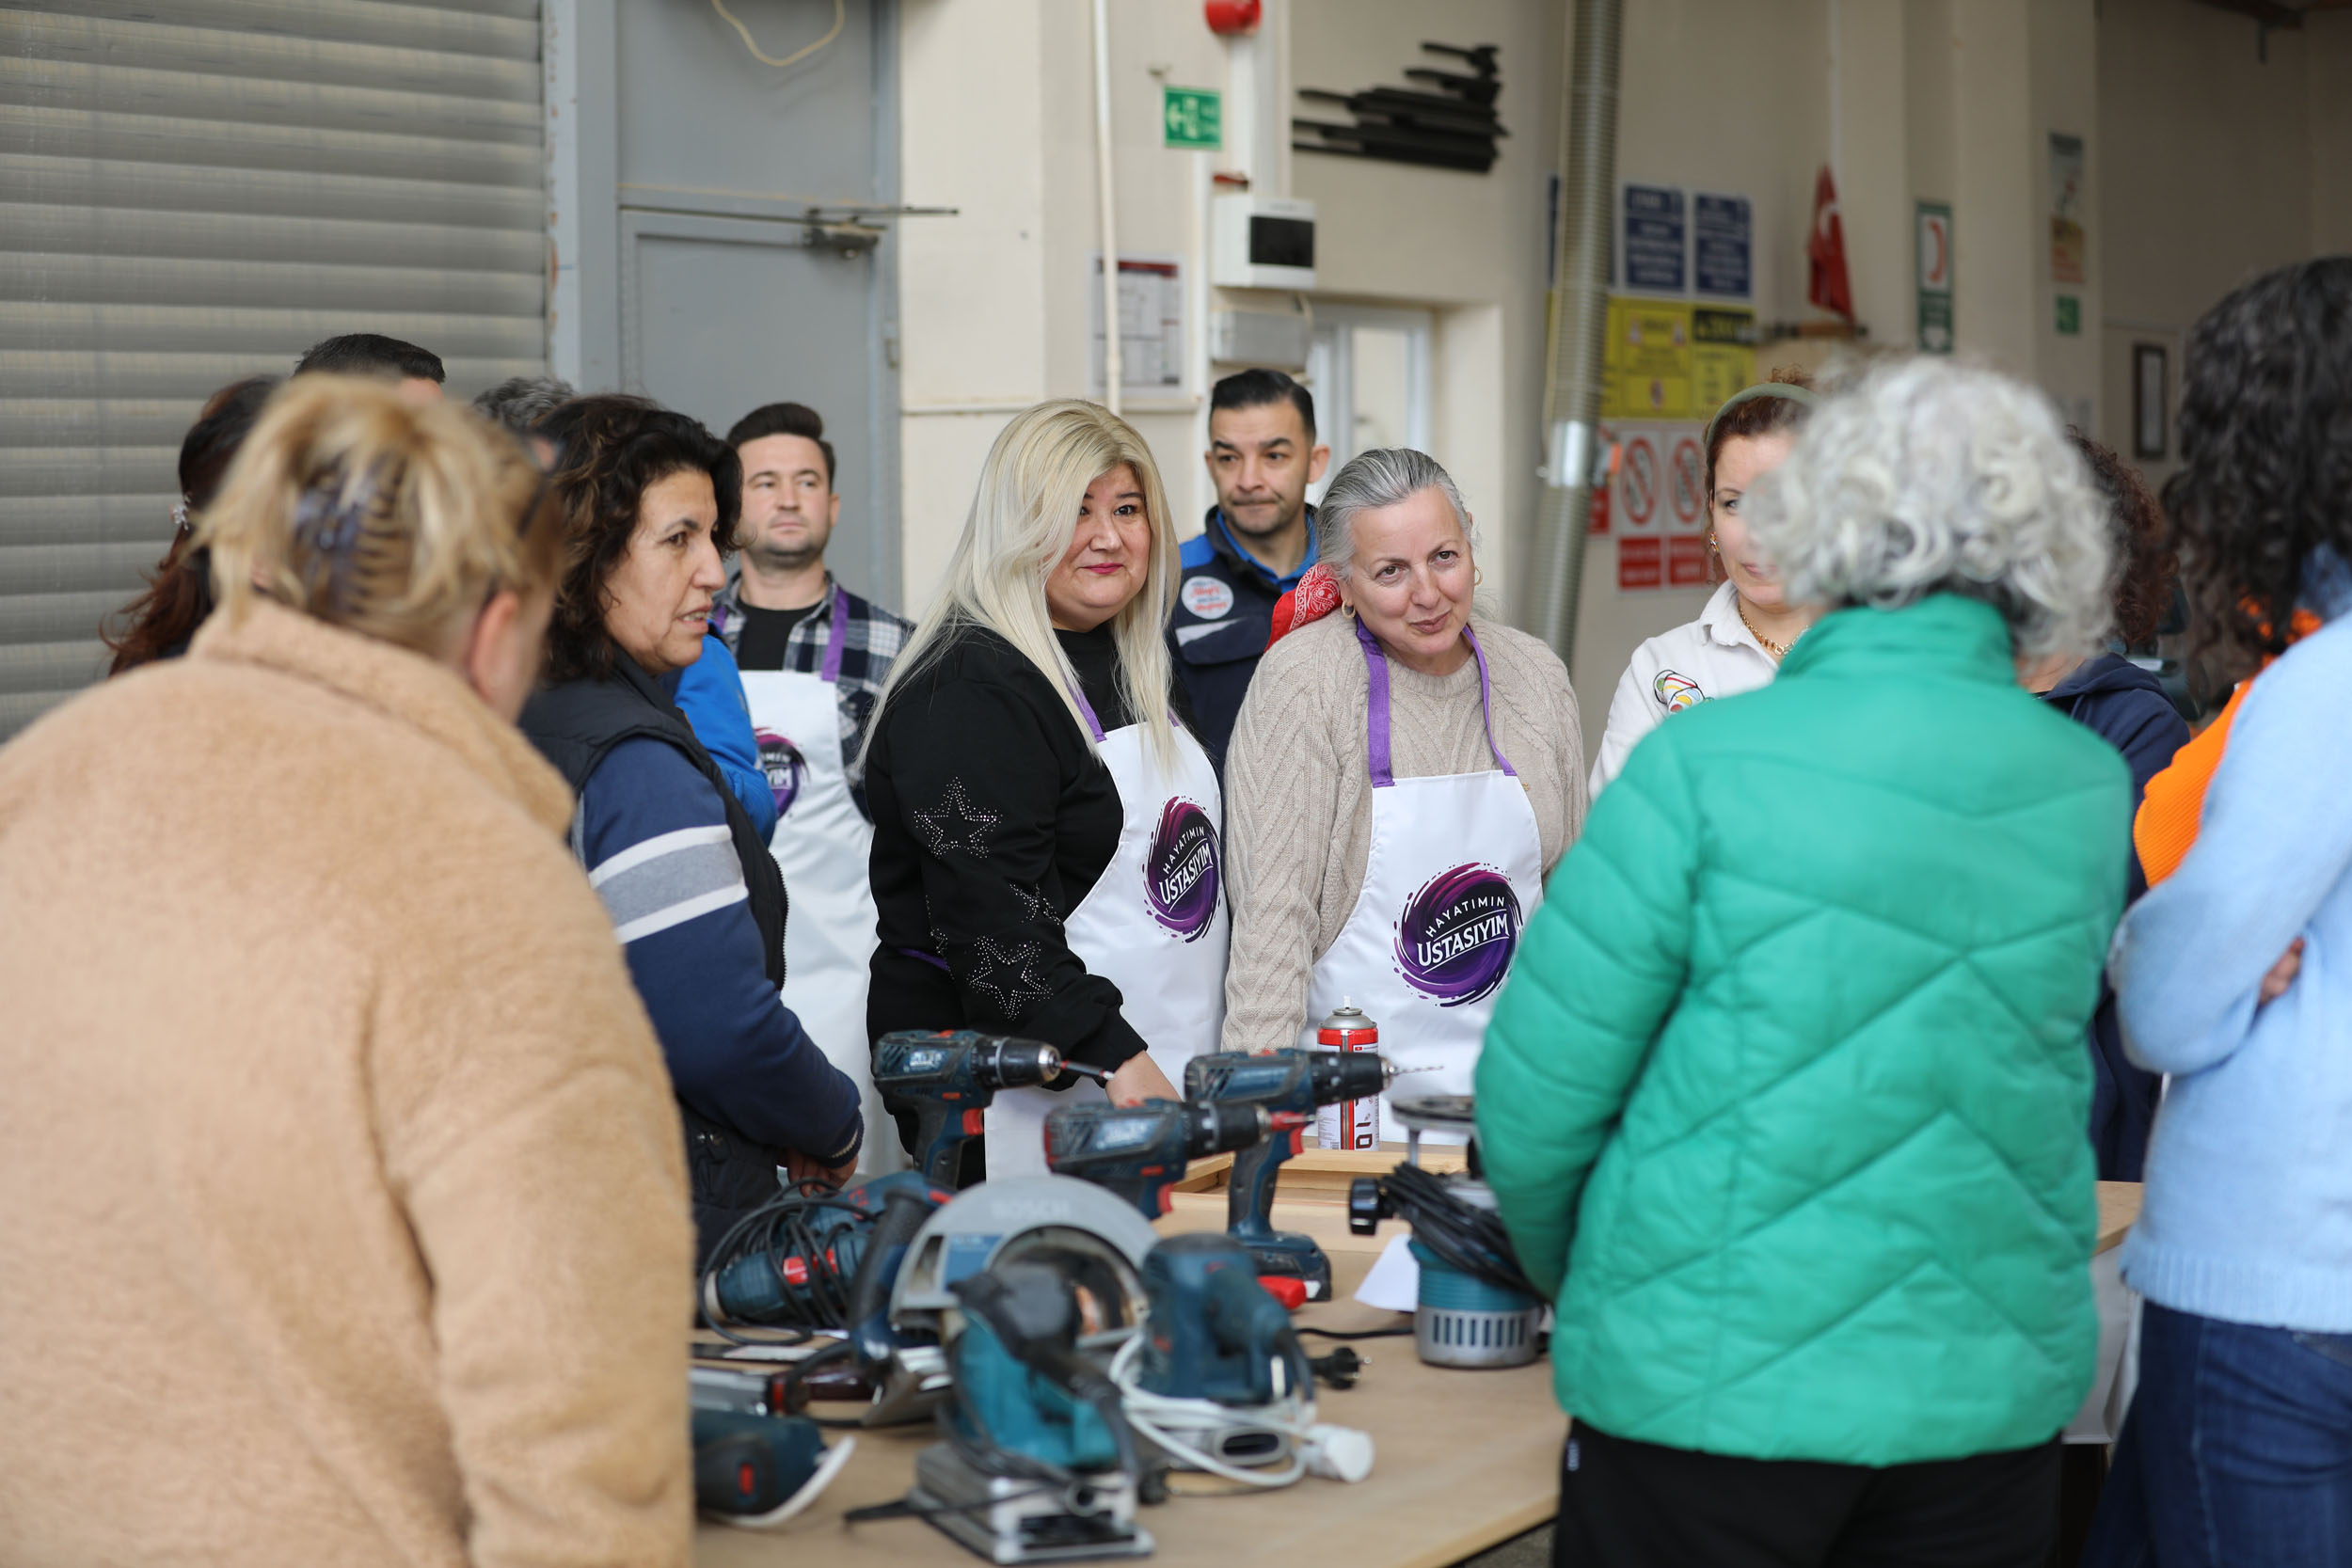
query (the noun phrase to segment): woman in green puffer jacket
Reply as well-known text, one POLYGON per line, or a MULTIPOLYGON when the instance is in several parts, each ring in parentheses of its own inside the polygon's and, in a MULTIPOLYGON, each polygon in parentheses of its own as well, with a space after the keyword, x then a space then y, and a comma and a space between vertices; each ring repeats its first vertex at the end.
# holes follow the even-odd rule
POLYGON ((2039 1565, 2055 1522, 2058 1433, 2090 1384, 2097 1333, 2088 1265, 2096 1227, 2085 1031, 2124 890, 2130 780, 2114 749, 2017 687, 2016 662, 2095 646, 2108 617, 2109 550, 2103 503, 2043 398, 1994 373, 1921 358, 1876 372, 1822 408, 1750 513, 1794 600, 1828 608, 1764 690, 1696 707, 1643 740, 1552 878, 1488 1031, 1475 1085, 1485 1166, 1529 1277, 1556 1289, 1555 1383, 1575 1421, 1565 1462, 1557 1562, 1612 1564, 1908 1562, 2039 1565))

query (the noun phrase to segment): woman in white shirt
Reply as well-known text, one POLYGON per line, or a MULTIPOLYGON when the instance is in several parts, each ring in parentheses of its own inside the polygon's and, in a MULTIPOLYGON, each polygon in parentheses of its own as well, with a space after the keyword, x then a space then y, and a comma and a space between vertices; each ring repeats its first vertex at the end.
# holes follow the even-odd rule
POLYGON ((1706 701, 1755 689, 1771 682, 1788 650, 1814 621, 1814 610, 1787 605, 1778 570, 1761 557, 1741 516, 1742 498, 1757 480, 1786 460, 1797 431, 1818 404, 1808 379, 1800 372, 1775 372, 1772 380, 1742 389, 1724 402, 1708 427, 1705 443, 1709 515, 1708 541, 1724 578, 1694 620, 1650 639, 1637 648, 1614 693, 1589 784, 1595 796, 1617 774, 1634 745, 1667 716, 1706 701))

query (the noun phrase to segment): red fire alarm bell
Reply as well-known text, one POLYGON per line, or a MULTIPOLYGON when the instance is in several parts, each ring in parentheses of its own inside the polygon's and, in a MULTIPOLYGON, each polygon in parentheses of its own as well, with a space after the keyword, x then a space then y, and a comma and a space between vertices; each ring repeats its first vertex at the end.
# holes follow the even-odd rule
POLYGON ((1261 0, 1204 0, 1204 16, 1210 31, 1221 37, 1229 37, 1254 32, 1260 24, 1262 13, 1261 0))

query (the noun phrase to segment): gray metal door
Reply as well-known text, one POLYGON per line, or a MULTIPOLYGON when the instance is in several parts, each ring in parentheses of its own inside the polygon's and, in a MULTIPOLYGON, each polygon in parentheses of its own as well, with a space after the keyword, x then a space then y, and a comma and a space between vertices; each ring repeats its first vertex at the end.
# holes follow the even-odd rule
MULTIPOLYGON (((843 0, 840 32, 801 62, 780 69, 760 61, 714 9, 658 0, 623 0, 617 14, 621 367, 625 386, 692 414, 721 434, 753 406, 790 399, 818 410, 836 452, 843 517, 828 563, 853 590, 898 606, 893 236, 888 222, 856 215, 896 201, 895 85, 890 7, 876 0, 843 0)), ((825 37, 836 18, 834 0, 729 0, 763 53, 779 59, 825 37)))
POLYGON ((246 374, 286 372, 303 348, 338 332, 379 331, 420 343, 445 357, 453 397, 544 366, 546 266, 539 0, 76 0, 72 15, 0 8, 0 739, 99 674, 101 621, 133 595, 169 541, 178 443, 208 393, 246 374))

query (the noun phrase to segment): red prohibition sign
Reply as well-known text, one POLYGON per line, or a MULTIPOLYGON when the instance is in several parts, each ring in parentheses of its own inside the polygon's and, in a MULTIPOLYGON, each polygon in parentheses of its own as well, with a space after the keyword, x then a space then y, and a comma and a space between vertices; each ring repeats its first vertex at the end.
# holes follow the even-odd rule
POLYGON ((1696 439, 1685 436, 1676 445, 1671 463, 1671 501, 1677 518, 1686 528, 1696 525, 1704 509, 1702 455, 1696 439))
POLYGON ((1636 435, 1626 443, 1623 482, 1626 511, 1629 521, 1636 526, 1647 526, 1655 512, 1658 494, 1657 451, 1648 435, 1636 435))

